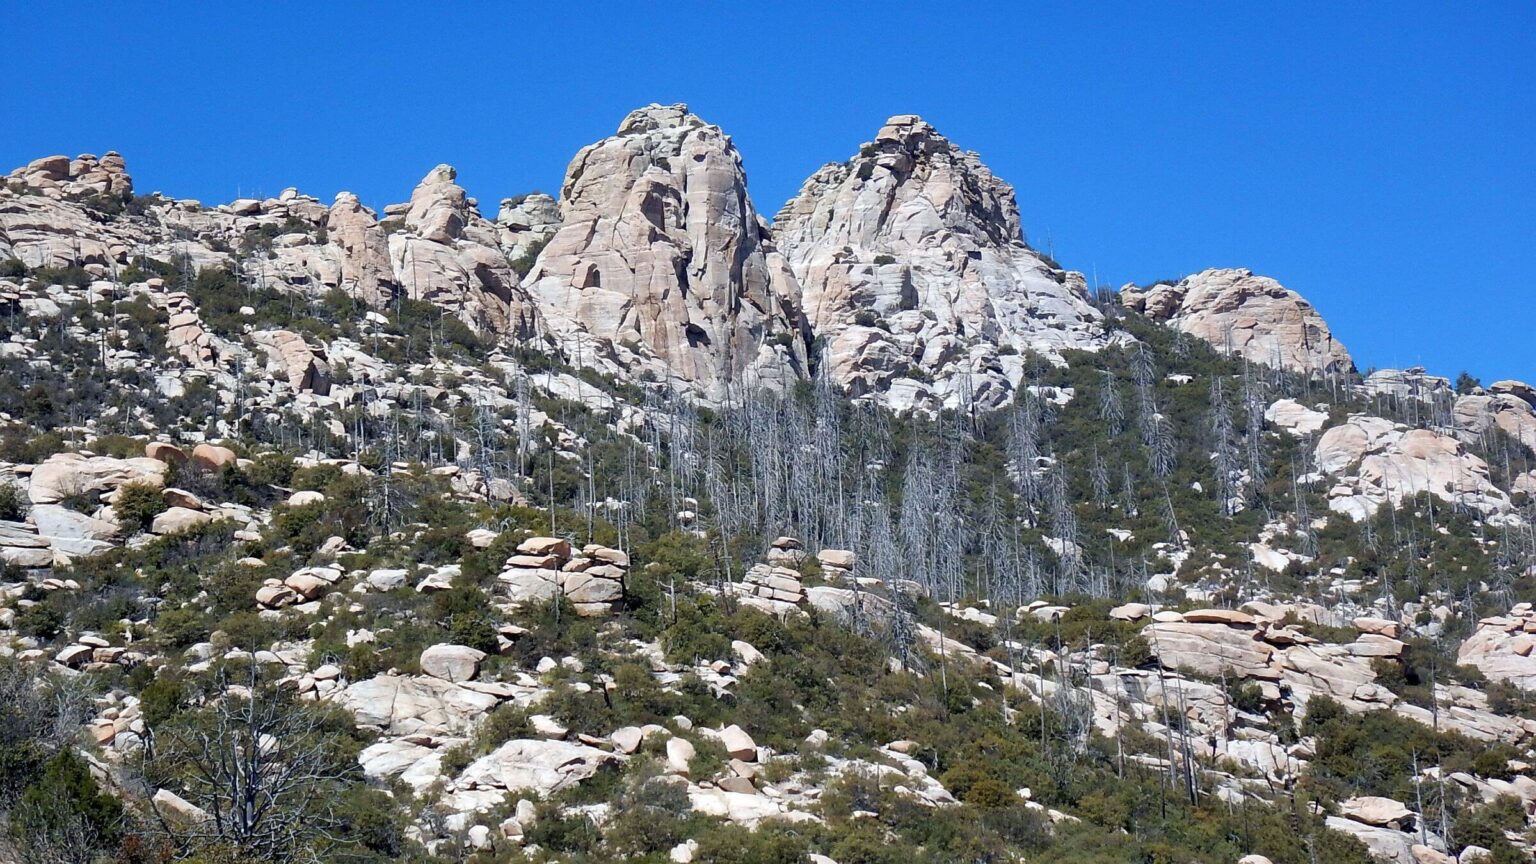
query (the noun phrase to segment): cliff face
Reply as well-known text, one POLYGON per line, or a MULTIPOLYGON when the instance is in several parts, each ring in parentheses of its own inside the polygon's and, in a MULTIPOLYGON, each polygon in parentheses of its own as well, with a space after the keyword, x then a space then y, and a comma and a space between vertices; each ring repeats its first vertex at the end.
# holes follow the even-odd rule
POLYGON ((798 309, 799 290, 748 196, 740 157, 727 135, 681 106, 652 105, 629 114, 613 136, 582 149, 571 163, 561 190, 561 227, 543 251, 525 283, 563 353, 577 363, 675 384, 713 400, 742 387, 764 386, 778 390, 805 373, 805 335, 798 309))
POLYGON ((993 175, 975 154, 964 152, 915 115, 893 116, 852 160, 822 167, 778 214, 774 230, 802 288, 807 319, 827 348, 823 361, 836 382, 857 394, 878 393, 891 407, 995 407, 1006 402, 1023 377, 1023 351, 1055 357, 1064 349, 1096 349, 1104 344, 1099 312, 1089 303, 1082 274, 1062 271, 1024 244, 1013 189, 993 175))

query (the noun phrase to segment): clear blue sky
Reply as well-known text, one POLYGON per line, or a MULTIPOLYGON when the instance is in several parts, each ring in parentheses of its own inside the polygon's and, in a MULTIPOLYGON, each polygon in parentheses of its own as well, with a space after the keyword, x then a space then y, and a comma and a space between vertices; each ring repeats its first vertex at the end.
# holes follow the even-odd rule
POLYGON ((325 200, 345 188, 374 205, 405 199, 415 182, 439 161, 457 165, 461 183, 492 212, 498 198, 537 188, 554 193, 575 150, 610 133, 628 109, 652 101, 683 101, 736 138, 759 209, 770 215, 820 163, 847 158, 891 113, 918 112, 1016 186, 1029 240, 1105 283, 1144 282, 1216 266, 1248 266, 1302 292, 1320 308, 1362 368, 1422 364, 1439 373, 1536 380, 1536 291, 1536 2, 1288 4, 727 2, 692 3, 433 4, 431 10, 387 3, 105 4, 30 2, 6 7, 0 58, 0 171, 43 154, 122 151, 139 189, 214 202, 296 186, 325 200))

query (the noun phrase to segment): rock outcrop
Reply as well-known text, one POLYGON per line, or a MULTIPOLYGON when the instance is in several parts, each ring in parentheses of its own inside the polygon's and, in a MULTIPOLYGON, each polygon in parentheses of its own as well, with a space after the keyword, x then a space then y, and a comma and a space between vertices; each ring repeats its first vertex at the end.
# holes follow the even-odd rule
POLYGON ((848 162, 829 164, 813 174, 776 217, 773 230, 802 288, 806 316, 827 347, 821 361, 835 382, 856 395, 873 394, 896 409, 971 406, 992 408, 1008 402, 1024 376, 1026 351, 1057 357, 1065 349, 1094 349, 1104 345, 1099 312, 1089 303, 1083 275, 1064 271, 1024 244, 1013 188, 994 176, 974 153, 964 152, 915 115, 894 116, 848 162))
POLYGON ((82 155, 72 160, 64 156, 44 157, 11 172, 0 184, 0 259, 15 258, 32 267, 63 267, 93 263, 104 265, 125 260, 140 236, 127 225, 105 223, 95 214, 115 207, 132 194, 132 182, 122 157, 113 151, 98 159, 92 155, 82 155))
POLYGON ((323 351, 308 344, 303 337, 292 331, 278 329, 251 333, 251 337, 255 343, 266 351, 269 370, 286 381, 295 392, 312 392, 318 395, 329 394, 331 383, 331 371, 323 351))
POLYGON ((1172 283, 1159 283, 1145 288, 1127 284, 1120 291, 1123 305, 1209 343, 1218 350, 1260 364, 1306 374, 1353 370, 1353 362, 1342 344, 1336 341, 1323 318, 1306 299, 1273 279, 1255 275, 1247 269, 1210 269, 1172 283))
POLYGON ((340 192, 326 215, 326 228, 330 241, 338 247, 341 253, 340 287, 350 295, 375 308, 385 307, 393 298, 399 288, 391 263, 388 238, 372 210, 363 206, 354 193, 340 192))
POLYGON ((1500 381, 1483 390, 1458 397, 1454 403, 1453 416, 1456 427, 1474 436, 1484 434, 1495 428, 1500 429, 1512 439, 1529 448, 1536 449, 1536 396, 1528 385, 1514 381, 1500 381))
POLYGON ((1510 510, 1509 496, 1492 482, 1486 461, 1469 452, 1457 437, 1425 429, 1411 429, 1376 416, 1354 415, 1345 423, 1325 430, 1318 440, 1314 454, 1318 469, 1336 480, 1329 492, 1329 509, 1346 514, 1356 522, 1369 517, 1383 504, 1394 505, 1425 491, 1443 500, 1470 507, 1488 516, 1510 510))
POLYGON ((1531 656, 1536 647, 1536 614, 1529 603, 1515 605, 1509 614, 1481 619, 1476 629, 1459 647, 1457 658, 1459 664, 1474 666, 1491 680, 1507 682, 1527 691, 1536 691, 1536 657, 1531 656))
POLYGON ((650 105, 626 116, 616 135, 582 149, 568 167, 561 193, 561 227, 541 253, 525 283, 563 354, 576 364, 670 383, 716 402, 747 386, 781 388, 804 374, 806 333, 798 310, 799 290, 749 198, 740 158, 728 136, 681 106, 650 105))
MULTIPOLYGON (((48 158, 13 171, 0 186, 0 260, 15 258, 30 267, 95 267, 110 277, 139 257, 201 269, 226 269, 264 287, 312 295, 338 289, 374 307, 385 308, 400 294, 439 305, 478 331, 526 336, 536 331, 536 314, 516 286, 531 260, 519 262, 553 233, 556 216, 549 196, 531 195, 493 221, 481 216, 474 201, 456 184, 454 169, 442 164, 428 173, 407 204, 389 206, 382 221, 352 193, 342 191, 329 206, 292 188, 267 199, 246 198, 216 206, 153 195, 131 198, 132 182, 119 155, 48 158)), ((206 367, 214 358, 202 334, 189 330, 177 338, 177 350, 197 356, 189 362, 206 367)))
MULTIPOLYGON (((518 286, 519 276, 513 268, 498 227, 480 215, 474 202, 456 182, 456 170, 450 165, 439 165, 427 174, 413 192, 403 214, 385 221, 397 229, 388 236, 388 249, 396 280, 407 298, 428 302, 449 310, 476 329, 527 335, 535 330, 536 315, 518 286)), ((385 211, 402 209, 398 205, 385 211)))
POLYGON ((567 541, 552 537, 532 537, 520 544, 498 577, 511 601, 516 604, 534 603, 560 595, 570 600, 577 612, 584 616, 600 616, 608 614, 624 600, 624 580, 628 572, 629 557, 624 551, 589 543, 576 555, 567 541))

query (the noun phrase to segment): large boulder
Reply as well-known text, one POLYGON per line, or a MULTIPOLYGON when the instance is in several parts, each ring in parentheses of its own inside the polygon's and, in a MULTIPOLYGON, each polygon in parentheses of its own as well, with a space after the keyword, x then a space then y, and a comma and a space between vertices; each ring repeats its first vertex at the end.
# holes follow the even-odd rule
POLYGON ((1152 651, 1164 665, 1175 668, 1184 668, 1209 677, 1218 677, 1224 674, 1274 680, 1279 677, 1279 670, 1272 665, 1274 648, 1260 640, 1257 629, 1226 626, 1222 623, 1198 623, 1179 621, 1153 623, 1144 628, 1143 635, 1152 651))
POLYGON ((456 735, 466 733, 503 699, 498 694, 487 689, 473 689, 436 678, 380 675, 348 685, 338 698, 338 704, 352 713, 359 725, 377 729, 389 735, 456 735))
POLYGON ((422 672, 429 676, 456 683, 473 679, 478 671, 479 663, 487 656, 485 652, 468 646, 448 644, 436 644, 425 649, 420 656, 419 661, 422 672))
POLYGON ((208 514, 200 511, 173 505, 153 518, 150 529, 152 533, 160 535, 178 533, 198 526, 208 522, 213 518, 208 514))
POLYGON ((961 150, 918 116, 895 115, 847 162, 828 164, 813 174, 775 217, 774 232, 803 290, 803 307, 814 330, 826 345, 824 361, 835 382, 856 395, 871 394, 893 408, 998 407, 1009 402, 1024 377, 1024 352, 1056 356, 1064 349, 1094 349, 1105 344, 1098 310, 1090 303, 1083 275, 1066 271, 1025 244, 1013 188, 993 175, 975 154, 961 150))
POLYGON ((1289 398, 1278 400, 1266 408, 1264 415, 1265 421, 1297 437, 1304 437, 1321 431, 1326 425, 1329 418, 1325 412, 1311 409, 1289 398))
POLYGON ((282 377, 296 391, 327 395, 331 386, 331 369, 323 351, 310 345, 298 334, 288 330, 277 329, 252 332, 250 337, 268 354, 268 369, 282 377))
POLYGON ((1381 827, 1391 827, 1401 829, 1412 827, 1416 815, 1402 803, 1392 799, 1378 796, 1357 796, 1341 802, 1339 806, 1340 815, 1364 824, 1381 827))
POLYGON ((205 470, 215 471, 236 463, 237 455, 234 451, 226 447, 203 443, 194 447, 191 458, 194 463, 205 470))
POLYGON ((510 792, 529 792, 544 796, 555 795, 592 776, 606 764, 619 762, 623 757, 598 748, 579 743, 537 739, 520 739, 506 742, 487 755, 472 762, 454 782, 458 789, 495 789, 510 792))
POLYGON ((1344 346, 1335 340, 1325 321, 1312 305, 1300 295, 1270 278, 1257 276, 1247 269, 1210 269, 1171 283, 1158 283, 1148 287, 1124 286, 1121 290, 1122 303, 1152 319, 1203 340, 1223 353, 1239 356, 1251 362, 1307 374, 1351 371, 1354 365, 1344 346))
POLYGON ((804 374, 806 333, 798 310, 798 286, 770 242, 766 227, 750 201, 740 158, 728 136, 679 105, 651 105, 628 114, 615 135, 582 149, 569 165, 561 192, 561 226, 540 255, 525 283, 562 352, 573 362, 615 372, 668 381, 710 400, 724 399, 729 391, 752 386, 783 388, 804 374))
POLYGON ((122 459, 104 456, 86 456, 76 453, 58 453, 35 467, 29 479, 28 495, 33 504, 55 504, 73 497, 108 493, 127 483, 142 483, 158 487, 163 486, 167 463, 145 457, 122 459))

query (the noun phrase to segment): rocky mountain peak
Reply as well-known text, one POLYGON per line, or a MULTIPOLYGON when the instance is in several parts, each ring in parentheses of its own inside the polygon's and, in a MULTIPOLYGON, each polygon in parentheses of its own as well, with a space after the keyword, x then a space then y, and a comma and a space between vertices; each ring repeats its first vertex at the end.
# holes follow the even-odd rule
POLYGON ((680 128, 694 128, 706 125, 702 119, 690 112, 686 104, 680 103, 664 106, 658 103, 653 103, 630 112, 620 124, 617 130, 617 135, 641 134, 658 130, 680 128))
POLYGON ((461 235, 467 221, 469 207, 465 190, 456 184, 456 171, 451 165, 441 164, 430 170, 413 192, 405 221, 406 226, 424 239, 440 242, 451 242, 461 235))
POLYGON ((777 214, 774 233, 801 285, 807 318, 829 347, 825 367, 838 383, 856 394, 877 393, 894 408, 974 405, 985 408, 1005 404, 1024 376, 1023 352, 1032 351, 1054 357, 1067 348, 1092 349, 1103 345, 1098 311, 1089 303, 1083 276, 1063 271, 1024 244, 1013 188, 993 175, 976 154, 961 150, 916 115, 895 115, 847 162, 823 166, 777 214))
POLYGON ((710 399, 723 398, 733 384, 778 387, 797 377, 804 362, 804 335, 797 307, 798 289, 770 239, 749 197, 740 157, 727 135, 679 106, 651 105, 627 116, 618 134, 582 149, 571 163, 561 188, 561 225, 524 283, 564 353, 580 364, 678 384, 710 399))

